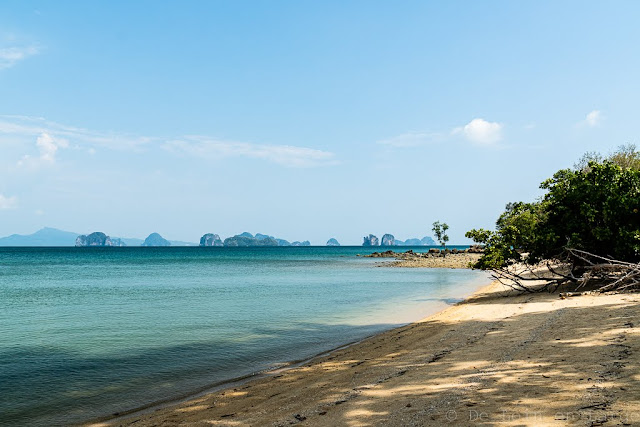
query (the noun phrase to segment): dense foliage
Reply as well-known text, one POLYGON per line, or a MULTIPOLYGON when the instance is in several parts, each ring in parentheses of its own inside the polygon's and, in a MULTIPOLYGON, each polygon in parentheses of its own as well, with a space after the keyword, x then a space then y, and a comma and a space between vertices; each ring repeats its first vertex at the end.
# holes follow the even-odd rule
POLYGON ((474 230, 467 232, 466 236, 485 246, 485 253, 474 267, 486 269, 494 269, 522 261, 533 264, 545 259, 566 258, 566 248, 572 248, 623 261, 638 262, 640 258, 640 153, 632 146, 626 146, 605 159, 588 153, 589 161, 578 163, 574 169, 566 169, 556 172, 553 177, 543 182, 540 187, 548 191, 540 201, 533 203, 510 203, 496 222, 496 231, 474 230))

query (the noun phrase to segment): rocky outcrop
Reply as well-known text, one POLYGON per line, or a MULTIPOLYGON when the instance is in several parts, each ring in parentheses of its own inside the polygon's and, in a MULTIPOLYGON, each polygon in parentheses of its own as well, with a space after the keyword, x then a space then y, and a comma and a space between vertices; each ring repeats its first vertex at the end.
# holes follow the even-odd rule
POLYGON ((244 233, 225 239, 223 245, 233 247, 263 246, 310 246, 310 241, 301 241, 290 242, 284 239, 277 238, 266 234, 256 233, 255 236, 247 232, 242 232, 244 233))
MULTIPOLYGON (((261 234, 262 233, 256 233, 255 238, 259 240, 272 239, 278 242, 278 246, 291 246, 292 244, 288 241, 284 239, 280 239, 273 236, 261 234)), ((250 234, 248 233, 242 233, 245 234, 250 234)))
POLYGON ((267 236, 259 239, 249 234, 251 233, 243 233, 240 235, 238 235, 225 239, 223 245, 227 247, 239 247, 262 246, 279 246, 278 242, 275 238, 267 236))
POLYGON ((102 232, 94 232, 88 235, 81 235, 76 238, 75 247, 101 246, 114 246, 113 242, 109 236, 102 232))
POLYGON ((364 239, 363 246, 379 246, 379 241, 378 237, 372 234, 368 235, 370 236, 365 236, 364 239))
POLYGON ((396 245, 399 246, 432 246, 436 245, 436 243, 431 237, 427 236, 426 236, 421 239, 413 238, 408 239, 404 241, 396 240, 396 245))
POLYGON ((223 242, 218 234, 208 233, 206 234, 205 234, 201 237, 199 246, 203 247, 222 246, 223 246, 223 242))
POLYGON ((381 245, 382 246, 394 246, 396 245, 395 238, 392 234, 384 234, 382 238, 381 245))
POLYGON ((163 246, 170 246, 171 244, 168 240, 164 239, 160 234, 156 233, 151 233, 145 240, 142 246, 148 247, 163 246))
POLYGON ((327 241, 326 246, 340 246, 340 243, 335 238, 331 238, 327 241))
POLYGON ((110 238, 111 240, 111 246, 122 247, 124 247, 128 245, 120 238, 110 238))

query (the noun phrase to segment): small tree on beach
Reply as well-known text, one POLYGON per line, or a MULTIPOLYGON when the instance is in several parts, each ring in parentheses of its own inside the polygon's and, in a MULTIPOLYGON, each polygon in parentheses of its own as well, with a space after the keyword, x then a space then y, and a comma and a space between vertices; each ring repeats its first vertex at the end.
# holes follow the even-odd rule
POLYGON ((449 240, 449 236, 445 233, 450 227, 445 223, 440 223, 440 220, 433 223, 432 230, 443 249, 443 255, 446 248, 446 244, 449 240))

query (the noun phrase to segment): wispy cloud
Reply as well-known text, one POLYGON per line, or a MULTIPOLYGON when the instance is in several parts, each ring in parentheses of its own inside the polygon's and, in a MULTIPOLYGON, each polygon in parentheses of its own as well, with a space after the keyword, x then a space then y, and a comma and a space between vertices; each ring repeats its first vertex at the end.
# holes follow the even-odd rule
POLYGON ((26 154, 20 162, 20 166, 38 166, 54 163, 59 148, 70 148, 83 150, 90 154, 96 154, 96 146, 114 150, 135 151, 155 150, 162 149, 169 152, 189 155, 199 158, 243 157, 261 159, 285 166, 302 168, 332 165, 337 163, 334 153, 306 147, 283 145, 271 145, 232 141, 225 141, 205 136, 187 136, 175 138, 167 138, 96 132, 81 128, 71 127, 48 121, 42 118, 19 116, 0 116, 0 135, 7 134, 36 138, 36 144, 40 154, 37 158, 26 154))
MULTIPOLYGON (((376 141, 377 144, 395 148, 404 148, 424 146, 430 144, 446 142, 461 136, 468 141, 483 146, 495 146, 502 140, 504 125, 497 122, 492 122, 479 118, 475 118, 465 125, 453 129, 445 132, 407 132, 394 137, 389 138, 376 141)), ((529 127, 533 129, 533 125, 529 127)))
POLYGON ((598 110, 593 110, 586 115, 585 119, 578 123, 579 126, 593 127, 597 127, 598 126, 602 123, 603 117, 602 112, 598 110))
POLYGON ((11 209, 15 208, 17 205, 17 199, 15 196, 11 197, 7 197, 1 194, 0 195, 0 210, 4 210, 11 209))
POLYGON ((500 123, 487 121, 481 118, 475 118, 462 127, 456 128, 452 131, 452 134, 461 134, 469 141, 482 145, 492 145, 498 142, 502 139, 502 131, 504 126, 500 123))
POLYGON ((310 148, 285 145, 269 145, 218 140, 200 136, 191 136, 168 141, 162 145, 168 151, 188 154, 196 157, 203 158, 244 157, 267 160, 285 166, 302 168, 332 165, 337 163, 334 153, 310 148))
POLYGON ((31 56, 35 55, 39 53, 39 48, 35 46, 27 46, 19 47, 16 46, 12 47, 8 47, 0 48, 0 70, 5 69, 12 67, 21 61, 31 56))
POLYGON ((51 165, 55 163, 56 159, 56 154, 59 148, 68 148, 68 140, 57 138, 54 139, 50 134, 43 132, 36 139, 36 146, 39 151, 39 156, 35 157, 26 154, 17 164, 18 167, 25 167, 33 169, 36 169, 44 165, 51 165))
POLYGON ((398 148, 404 148, 421 146, 438 141, 442 139, 442 134, 421 132, 407 132, 394 137, 377 141, 378 144, 398 148))
POLYGON ((91 131, 87 129, 59 124, 39 117, 22 116, 0 115, 0 134, 9 134, 27 136, 37 136, 45 133, 57 139, 64 139, 72 143, 72 147, 79 148, 88 148, 97 146, 117 150, 139 150, 154 140, 153 138, 123 134, 91 131))

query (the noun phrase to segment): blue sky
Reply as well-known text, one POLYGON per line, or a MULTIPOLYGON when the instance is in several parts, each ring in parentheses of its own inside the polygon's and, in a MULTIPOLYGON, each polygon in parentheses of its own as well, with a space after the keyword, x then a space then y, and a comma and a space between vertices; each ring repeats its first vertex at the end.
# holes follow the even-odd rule
POLYGON ((0 234, 29 233, 46 226, 84 233, 99 230, 115 236, 144 237, 155 230, 167 238, 194 241, 208 231, 228 236, 245 231, 267 233, 291 240, 308 239, 320 245, 333 236, 344 244, 360 244, 364 234, 394 233, 400 239, 430 235, 435 219, 449 223, 451 242, 465 244, 464 231, 478 227, 491 228, 507 202, 540 197, 539 183, 558 169, 571 166, 585 151, 609 152, 621 144, 638 143, 640 3, 631 1, 601 2, 510 2, 343 1, 61 2, 3 1, 0 5, 0 234))

